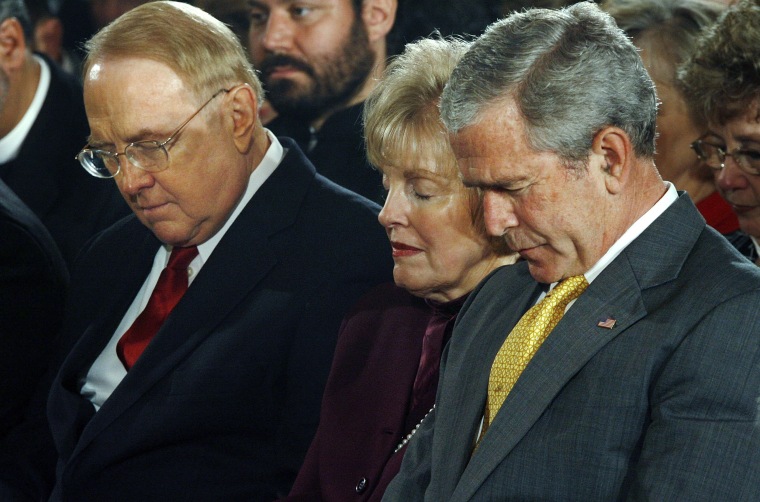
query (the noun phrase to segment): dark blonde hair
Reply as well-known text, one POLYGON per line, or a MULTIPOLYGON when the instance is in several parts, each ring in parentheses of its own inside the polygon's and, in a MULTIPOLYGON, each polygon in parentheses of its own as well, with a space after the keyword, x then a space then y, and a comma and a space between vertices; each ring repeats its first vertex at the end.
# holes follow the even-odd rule
MULTIPOLYGON (((391 165, 396 166, 407 165, 417 159, 430 156, 436 160, 436 173, 456 181, 460 185, 471 211, 472 221, 476 229, 486 235, 481 191, 475 188, 467 188, 461 183, 455 155, 449 143, 448 134, 440 119, 438 104, 444 88, 455 66, 470 46, 469 42, 455 38, 443 38, 437 36, 407 44, 403 53, 392 59, 381 79, 365 101, 364 110, 364 128, 368 159, 374 166, 391 165)), ((488 238, 493 250, 500 255, 510 253, 503 238, 488 238)))
POLYGON ((694 114, 705 120, 721 123, 745 112, 749 104, 760 97, 760 0, 743 0, 728 8, 713 27, 705 32, 692 56, 679 70, 679 83, 694 114))
POLYGON ((234 34, 227 26, 202 10, 184 3, 168 1, 157 1, 144 4, 129 11, 98 32, 85 46, 87 53, 83 66, 85 76, 94 62, 105 57, 129 57, 150 59, 161 63, 172 69, 201 99, 220 89, 244 83, 252 87, 260 105, 263 95, 261 84, 247 58, 245 51, 234 34))

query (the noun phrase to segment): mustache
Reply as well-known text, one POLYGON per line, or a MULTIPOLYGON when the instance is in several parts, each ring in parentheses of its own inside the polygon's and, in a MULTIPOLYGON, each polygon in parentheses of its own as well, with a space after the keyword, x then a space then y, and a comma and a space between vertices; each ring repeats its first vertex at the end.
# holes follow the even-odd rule
POLYGON ((305 73, 310 76, 314 76, 314 71, 312 67, 306 63, 290 56, 279 54, 266 55, 261 63, 259 69, 264 76, 269 75, 276 67, 285 66, 289 66, 297 70, 303 71, 305 73))

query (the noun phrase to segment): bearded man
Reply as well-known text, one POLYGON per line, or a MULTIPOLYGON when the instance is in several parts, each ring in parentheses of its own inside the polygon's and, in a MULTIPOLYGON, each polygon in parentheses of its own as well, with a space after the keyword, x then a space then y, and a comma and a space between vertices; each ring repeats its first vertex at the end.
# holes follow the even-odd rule
POLYGON ((370 167, 366 159, 361 124, 363 102, 384 70, 387 53, 387 36, 393 26, 397 5, 397 0, 321 0, 308 6, 299 6, 285 0, 252 0, 251 4, 251 22, 249 32, 249 45, 254 65, 260 72, 269 102, 277 112, 277 117, 266 126, 276 134, 294 138, 321 174, 349 189, 374 200, 381 200, 383 191, 379 173, 370 167))

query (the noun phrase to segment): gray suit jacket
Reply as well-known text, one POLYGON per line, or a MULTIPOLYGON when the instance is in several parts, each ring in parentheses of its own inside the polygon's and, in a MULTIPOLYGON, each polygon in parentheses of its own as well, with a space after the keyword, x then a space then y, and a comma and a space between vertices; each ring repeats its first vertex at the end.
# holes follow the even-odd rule
POLYGON ((758 409, 760 379, 760 272, 706 224, 684 194, 602 272, 560 321, 517 382, 474 454, 473 445, 482 416, 491 363, 502 341, 540 292, 525 263, 499 269, 480 285, 463 308, 443 360, 436 409, 411 442, 400 473, 390 485, 383 500, 397 501, 612 500, 758 500, 760 493, 760 419, 758 409), (612 330, 596 325, 607 317, 617 320, 612 330))

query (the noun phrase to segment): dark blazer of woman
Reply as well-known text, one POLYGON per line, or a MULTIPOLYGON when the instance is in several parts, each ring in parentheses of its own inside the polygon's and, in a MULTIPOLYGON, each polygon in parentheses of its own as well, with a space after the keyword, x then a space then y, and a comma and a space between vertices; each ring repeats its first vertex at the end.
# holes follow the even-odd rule
POLYGON ((462 301, 457 300, 451 304, 433 305, 392 284, 385 284, 376 288, 362 298, 342 324, 332 368, 323 399, 319 427, 293 488, 287 501, 379 501, 387 485, 398 471, 405 447, 393 452, 427 413, 434 402, 437 370, 433 384, 422 393, 421 399, 413 399, 413 391, 422 353, 423 339, 430 324, 443 317, 444 342, 450 333, 454 319, 462 301))

